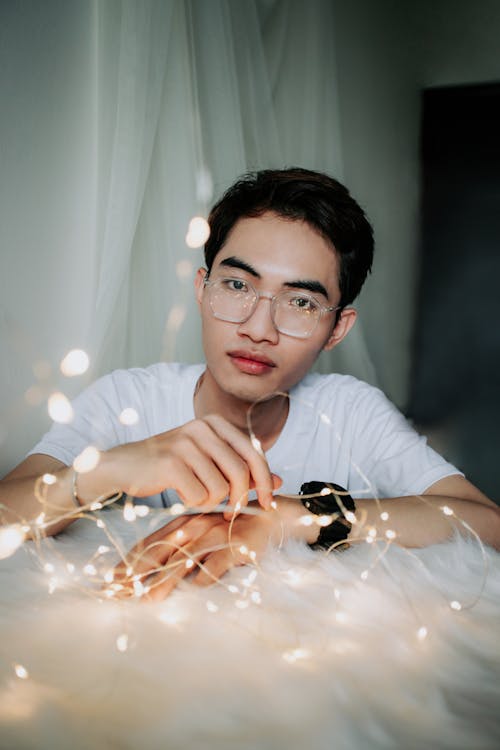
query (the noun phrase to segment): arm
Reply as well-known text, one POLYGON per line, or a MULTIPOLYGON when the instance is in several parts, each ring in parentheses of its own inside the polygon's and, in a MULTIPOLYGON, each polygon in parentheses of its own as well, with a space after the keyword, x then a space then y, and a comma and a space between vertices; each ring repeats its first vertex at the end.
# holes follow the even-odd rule
MULTIPOLYGON (((212 509, 225 497, 229 495, 229 505, 225 517, 230 518, 238 504, 247 505, 249 488, 257 488, 259 501, 263 507, 269 507, 273 490, 281 481, 271 474, 265 458, 256 451, 247 436, 221 417, 211 415, 148 439, 115 447, 101 453, 99 463, 92 471, 78 474, 78 498, 83 506, 97 499, 122 492, 141 497, 157 494, 167 488, 176 490, 187 505, 204 511, 212 509)), ((54 518, 54 523, 44 529, 45 533, 56 534, 75 519, 75 506, 72 489, 73 469, 50 457, 39 454, 28 457, 0 483, 0 501, 5 509, 3 515, 4 522, 26 521, 33 522, 43 510, 47 522, 54 518), (40 477, 45 473, 53 473, 57 481, 50 485, 41 484, 40 477)))
MULTIPOLYGON (((310 514, 298 500, 274 496, 276 510, 269 512, 259 512, 255 515, 242 515, 235 520, 231 527, 220 514, 183 517, 161 528, 143 540, 130 551, 126 561, 117 566, 115 580, 125 586, 126 593, 130 594, 130 576, 125 573, 129 565, 147 587, 146 598, 160 600, 166 597, 183 578, 199 566, 193 580, 196 585, 211 585, 234 566, 252 563, 260 558, 269 545, 277 546, 291 537, 311 544, 317 540, 319 529, 317 524, 304 525, 301 519, 310 515, 315 522, 318 518, 310 514)), ((394 541, 402 546, 419 547, 446 541, 456 528, 463 533, 464 529, 454 516, 445 515, 441 509, 445 505, 473 528, 483 541, 500 548, 500 511, 489 499, 463 477, 456 475, 441 480, 430 487, 422 497, 405 497, 379 500, 356 500, 357 516, 361 526, 354 526, 347 541, 363 540, 371 528, 377 528, 377 536, 385 538, 386 530, 395 531, 394 541), (380 513, 389 513, 387 520, 381 520, 380 513)))
POLYGON ((363 529, 353 530, 350 534, 363 539, 370 527, 376 528, 378 535, 383 536, 388 529, 396 533, 395 541, 404 547, 422 547, 448 540, 455 529, 463 533, 467 532, 458 519, 464 521, 478 534, 482 541, 500 550, 500 509, 463 476, 453 475, 440 480, 427 489, 421 497, 413 496, 380 500, 366 499, 356 501, 357 515, 363 522, 363 529), (445 505, 452 510, 454 515, 447 515, 441 510, 445 505), (380 514, 386 512, 389 516, 386 521, 381 519, 380 514))

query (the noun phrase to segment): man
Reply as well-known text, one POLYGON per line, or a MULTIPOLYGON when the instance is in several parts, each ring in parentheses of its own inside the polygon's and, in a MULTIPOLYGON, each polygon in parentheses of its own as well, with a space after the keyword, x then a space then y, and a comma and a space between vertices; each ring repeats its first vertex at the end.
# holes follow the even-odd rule
MULTIPOLYGON (((100 380, 75 400, 75 418, 70 425, 55 425, 28 457, 1 482, 0 499, 16 518, 34 519, 41 511, 33 489, 37 477, 50 472, 58 480, 47 488, 45 511, 49 534, 59 532, 70 522, 75 503, 81 506, 118 492, 168 505, 179 498, 198 514, 184 516, 161 528, 130 553, 128 563, 148 584, 151 598, 163 598, 196 563, 202 564, 194 580, 205 585, 217 579, 231 567, 259 557, 269 545, 291 536, 325 547, 368 534, 391 538, 403 545, 420 546, 446 540, 463 519, 488 543, 500 547, 500 524, 498 508, 452 466, 430 449, 379 391, 348 376, 307 374, 321 351, 338 346, 354 325, 357 313, 351 306, 371 268, 373 252, 372 230, 363 212, 343 186, 325 175, 295 168, 249 174, 230 188, 209 215, 211 234, 205 248, 206 269, 199 269, 194 283, 201 316, 206 366, 156 365, 143 370, 118 371, 100 380), (99 464, 91 471, 76 474, 71 462, 90 444, 101 450, 99 464), (120 415, 125 408, 134 408, 140 418, 133 427, 120 424, 120 415), (259 500, 251 514, 242 513, 253 488, 259 500), (335 483, 344 489, 329 488, 303 485, 312 481, 335 483), (227 497, 223 512, 210 512, 227 497), (300 487, 309 499, 297 500, 300 487)), ((124 565, 116 573, 126 577, 124 565)))

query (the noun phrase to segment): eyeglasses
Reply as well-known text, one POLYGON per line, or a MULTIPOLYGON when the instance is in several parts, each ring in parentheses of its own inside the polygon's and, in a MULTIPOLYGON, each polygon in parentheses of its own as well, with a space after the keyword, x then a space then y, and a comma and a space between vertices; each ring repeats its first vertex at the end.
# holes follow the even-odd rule
POLYGON ((271 303, 271 319, 276 329, 283 334, 299 338, 307 338, 311 336, 324 314, 337 310, 340 306, 332 307, 323 306, 314 296, 299 290, 286 290, 274 295, 256 290, 251 283, 238 278, 218 278, 212 281, 205 277, 204 286, 207 291, 210 308, 214 318, 234 323, 244 323, 249 319, 255 310, 260 298, 270 299, 271 303))

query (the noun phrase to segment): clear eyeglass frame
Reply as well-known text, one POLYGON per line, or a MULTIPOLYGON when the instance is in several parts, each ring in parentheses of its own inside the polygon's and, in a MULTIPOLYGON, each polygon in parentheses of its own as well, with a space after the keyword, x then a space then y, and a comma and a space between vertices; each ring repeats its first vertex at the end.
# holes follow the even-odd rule
MULTIPOLYGON (((282 291, 275 295, 267 292, 258 291, 249 281, 236 277, 221 277, 211 280, 207 274, 204 280, 204 287, 208 293, 208 302, 213 316, 217 319, 238 324, 245 323, 253 314, 261 297, 271 301, 271 318, 274 326, 280 333, 302 339, 309 338, 314 332, 317 326, 324 315, 340 309, 340 305, 336 306, 325 306, 318 299, 308 292, 293 289, 282 291), (245 311, 239 314, 223 312, 221 307, 217 307, 217 289, 222 293, 227 293, 228 285, 232 282, 244 284, 247 290, 248 298, 245 311), (291 318, 294 322, 292 327, 281 322, 279 318, 280 310, 286 309, 281 306, 282 300, 292 300, 298 296, 304 301, 312 303, 313 309, 318 312, 313 315, 309 313, 304 315, 291 318), (302 329, 300 331, 298 323, 302 329)), ((228 305, 231 304, 228 296, 228 305)), ((237 301, 236 295, 233 302, 237 301)))

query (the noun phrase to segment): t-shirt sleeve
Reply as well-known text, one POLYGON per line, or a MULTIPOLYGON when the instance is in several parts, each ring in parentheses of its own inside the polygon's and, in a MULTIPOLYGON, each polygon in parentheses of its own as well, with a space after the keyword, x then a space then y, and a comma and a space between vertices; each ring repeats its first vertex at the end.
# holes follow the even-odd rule
POLYGON ((99 379, 83 391, 72 403, 74 416, 70 423, 64 424, 55 423, 27 455, 41 453, 55 458, 67 465, 71 465, 75 457, 84 450, 87 446, 92 445, 101 450, 107 450, 124 441, 121 435, 119 416, 120 412, 120 401, 117 391, 114 374, 109 374, 99 379))
POLYGON ((416 431, 405 418, 380 390, 367 386, 367 390, 356 406, 355 421, 355 435, 352 454, 355 466, 361 467, 367 490, 372 490, 380 497, 394 497, 421 494, 437 481, 450 475, 462 473, 427 444, 427 439, 416 431))

